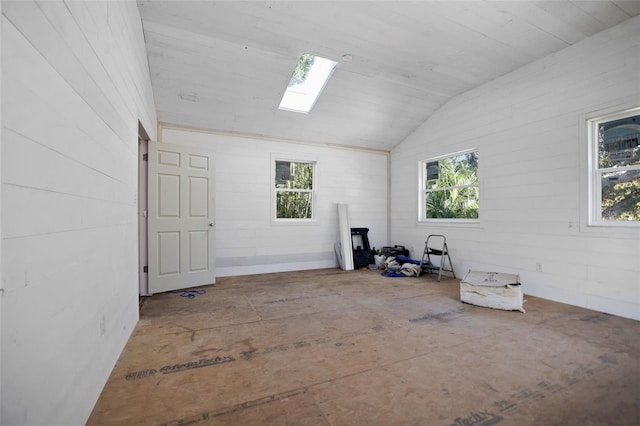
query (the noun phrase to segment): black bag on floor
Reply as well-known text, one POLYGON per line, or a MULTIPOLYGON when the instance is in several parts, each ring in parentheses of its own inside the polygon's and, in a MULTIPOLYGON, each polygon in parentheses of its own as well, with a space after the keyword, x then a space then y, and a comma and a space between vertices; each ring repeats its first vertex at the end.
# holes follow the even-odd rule
POLYGON ((404 246, 400 245, 395 245, 392 247, 387 246, 382 248, 382 254, 388 257, 391 256, 395 257, 399 255, 401 255, 409 257, 409 252, 404 246))

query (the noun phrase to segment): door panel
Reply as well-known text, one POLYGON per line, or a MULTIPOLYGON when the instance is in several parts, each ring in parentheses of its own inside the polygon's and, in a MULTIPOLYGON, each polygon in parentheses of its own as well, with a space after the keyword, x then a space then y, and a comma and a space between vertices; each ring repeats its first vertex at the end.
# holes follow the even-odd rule
POLYGON ((209 231, 191 231, 189 234, 190 247, 189 245, 190 253, 190 272, 201 271, 208 269, 209 239, 209 231))
POLYGON ((213 200, 213 158, 211 154, 196 148, 170 145, 151 142, 149 146, 149 253, 149 293, 155 293, 184 288, 215 283, 214 233, 213 200))
POLYGON ((158 241, 158 245, 157 249, 158 253, 159 265, 158 275, 163 276, 180 274, 180 236, 179 232, 157 232, 158 241))
POLYGON ((189 184, 189 211, 190 217, 208 217, 208 205, 207 201, 208 187, 208 180, 200 177, 190 177, 189 184))
POLYGON ((158 198, 158 216, 164 218, 180 218, 180 176, 174 175, 158 174, 158 192, 160 196, 158 198))

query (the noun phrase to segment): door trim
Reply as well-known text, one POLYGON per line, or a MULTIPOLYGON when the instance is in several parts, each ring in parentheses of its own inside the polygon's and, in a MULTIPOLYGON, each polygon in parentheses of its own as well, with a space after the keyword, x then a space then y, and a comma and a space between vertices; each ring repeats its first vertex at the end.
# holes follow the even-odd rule
POLYGON ((148 226, 147 222, 148 200, 148 163, 147 159, 149 139, 148 134, 139 122, 138 149, 138 238, 139 296, 149 296, 148 285, 148 226))

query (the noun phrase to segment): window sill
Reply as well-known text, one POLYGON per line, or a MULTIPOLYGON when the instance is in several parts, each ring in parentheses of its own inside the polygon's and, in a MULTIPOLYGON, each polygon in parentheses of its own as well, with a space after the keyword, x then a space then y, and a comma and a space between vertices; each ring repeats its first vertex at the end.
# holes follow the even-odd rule
POLYGON ((598 222, 586 225, 581 225, 580 232, 595 235, 600 235, 604 237, 610 237, 628 239, 635 239, 640 238, 640 223, 635 222, 631 224, 621 223, 614 223, 598 222))
POLYGON ((315 219, 278 219, 276 220, 272 220, 271 223, 272 226, 317 226, 319 222, 315 219))
POLYGON ((416 225, 422 227, 433 226, 451 227, 474 228, 482 228, 481 223, 479 219, 430 219, 426 220, 419 220, 416 225))

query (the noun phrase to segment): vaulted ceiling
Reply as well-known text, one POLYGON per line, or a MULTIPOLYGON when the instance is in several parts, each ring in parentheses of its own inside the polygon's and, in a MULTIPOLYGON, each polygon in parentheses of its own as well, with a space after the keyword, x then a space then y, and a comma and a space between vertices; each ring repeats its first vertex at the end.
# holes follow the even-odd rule
POLYGON ((451 98, 640 14, 640 1, 556 1, 224 1, 139 1, 158 119, 161 123, 293 141, 326 143, 389 150, 399 143, 451 98), (278 106, 299 56, 305 52, 340 62, 312 111, 307 114, 278 110, 278 106), (348 62, 341 59, 346 53, 353 58, 348 62))

